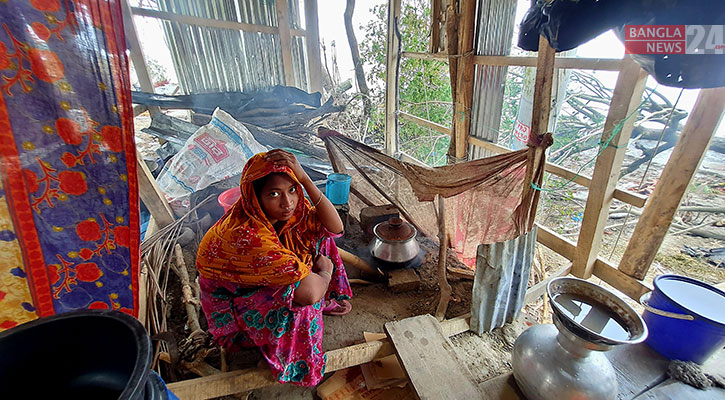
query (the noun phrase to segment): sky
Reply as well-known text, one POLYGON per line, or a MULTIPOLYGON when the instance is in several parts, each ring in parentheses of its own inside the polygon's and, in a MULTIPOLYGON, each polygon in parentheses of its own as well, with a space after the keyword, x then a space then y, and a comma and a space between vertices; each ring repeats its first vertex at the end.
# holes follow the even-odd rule
MULTIPOLYGON (((330 55, 330 47, 333 40, 336 45, 337 59, 342 81, 346 79, 354 79, 354 70, 346 35, 343 16, 346 4, 346 0, 318 0, 318 13, 320 36, 321 40, 326 44, 328 51, 328 63, 331 64, 330 55)), ((166 67, 168 75, 172 82, 176 80, 170 55, 164 41, 164 35, 159 22, 155 19, 142 17, 135 17, 135 23, 141 39, 145 55, 154 58, 157 62, 166 67)), ((577 57, 600 58, 621 58, 624 54, 624 46, 611 31, 607 31, 593 40, 582 45, 577 48, 577 57)), ((356 5, 353 17, 353 23, 358 41, 363 40, 364 36, 361 26, 365 25, 373 16, 370 10, 376 5, 384 3, 388 0, 356 0, 356 5)), ((699 93, 699 89, 685 89, 682 94, 677 107, 689 111, 691 110, 699 93)), ((655 87, 674 103, 680 92, 680 88, 673 88, 658 84, 651 76, 648 80, 648 87, 655 87)), ((597 71, 595 75, 608 87, 614 87, 616 80, 616 72, 597 71)), ((530 4, 529 0, 519 0, 516 18, 517 23, 521 21, 530 4)), ((725 138, 725 124, 721 123, 717 135, 725 138)), ((301 9, 303 9, 303 0, 299 0, 301 9)), ((134 6, 139 0, 133 0, 134 6)))

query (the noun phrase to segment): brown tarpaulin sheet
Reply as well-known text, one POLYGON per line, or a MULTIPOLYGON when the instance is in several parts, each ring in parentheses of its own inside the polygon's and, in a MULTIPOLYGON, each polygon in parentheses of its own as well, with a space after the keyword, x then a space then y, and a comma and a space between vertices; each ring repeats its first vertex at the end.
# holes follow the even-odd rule
MULTIPOLYGON (((526 195, 522 195, 527 170, 534 148, 527 149, 463 163, 434 168, 398 160, 370 147, 343 136, 335 131, 320 129, 320 136, 325 142, 331 161, 336 172, 352 175, 350 205, 350 213, 357 216, 364 206, 392 204, 399 209, 402 215, 424 235, 434 238, 438 231, 437 208, 433 202, 437 194, 447 199, 445 204, 446 222, 450 243, 460 260, 470 266, 474 266, 478 244, 488 244, 512 239, 532 228, 538 194, 529 188, 526 195)), ((534 173, 534 182, 540 184, 543 161, 543 156, 534 173)))

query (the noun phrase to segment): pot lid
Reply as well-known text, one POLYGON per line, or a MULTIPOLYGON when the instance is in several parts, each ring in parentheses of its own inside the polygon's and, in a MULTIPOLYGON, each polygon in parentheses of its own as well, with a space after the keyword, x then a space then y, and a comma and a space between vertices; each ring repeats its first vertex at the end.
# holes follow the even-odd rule
POLYGON ((410 224, 397 217, 393 217, 386 221, 382 222, 375 226, 374 232, 380 239, 390 241, 406 241, 412 239, 417 233, 415 228, 410 224))

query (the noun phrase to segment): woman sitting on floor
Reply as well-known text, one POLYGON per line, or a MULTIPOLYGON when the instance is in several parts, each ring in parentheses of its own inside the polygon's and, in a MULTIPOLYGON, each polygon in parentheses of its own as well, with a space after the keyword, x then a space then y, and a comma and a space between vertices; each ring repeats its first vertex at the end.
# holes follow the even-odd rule
POLYGON ((239 346, 259 347, 278 381, 305 386, 316 386, 324 374, 326 356, 321 350, 323 327, 322 312, 339 315, 349 312, 351 307, 348 301, 352 294, 334 239, 342 234, 343 226, 335 208, 314 184, 293 155, 280 149, 252 156, 245 166, 241 180, 241 197, 231 208, 204 236, 197 253, 197 265, 200 276, 202 306, 208 322, 210 332, 219 344, 229 349, 239 346), (303 196, 303 186, 314 205, 303 196))

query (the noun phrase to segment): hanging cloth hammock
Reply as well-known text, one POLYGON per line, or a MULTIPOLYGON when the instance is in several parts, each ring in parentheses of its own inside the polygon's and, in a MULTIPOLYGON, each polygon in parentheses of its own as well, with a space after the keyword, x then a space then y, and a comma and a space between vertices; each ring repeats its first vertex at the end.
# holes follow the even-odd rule
MULTIPOLYGON (((338 132, 320 127, 319 135, 325 143, 335 172, 352 175, 350 209, 354 216, 365 206, 392 204, 398 208, 402 215, 423 234, 433 238, 437 232, 437 209, 432 201, 439 195, 446 199, 446 222, 451 245, 460 260, 470 266, 474 264, 478 244, 489 244, 515 238, 533 228, 538 192, 525 186, 528 165, 536 146, 547 147, 551 144, 551 134, 544 135, 541 142, 527 149, 463 163, 433 168, 398 160, 368 146, 348 138, 338 132)), ((544 160, 543 156, 534 169, 533 182, 540 186, 544 160)))

